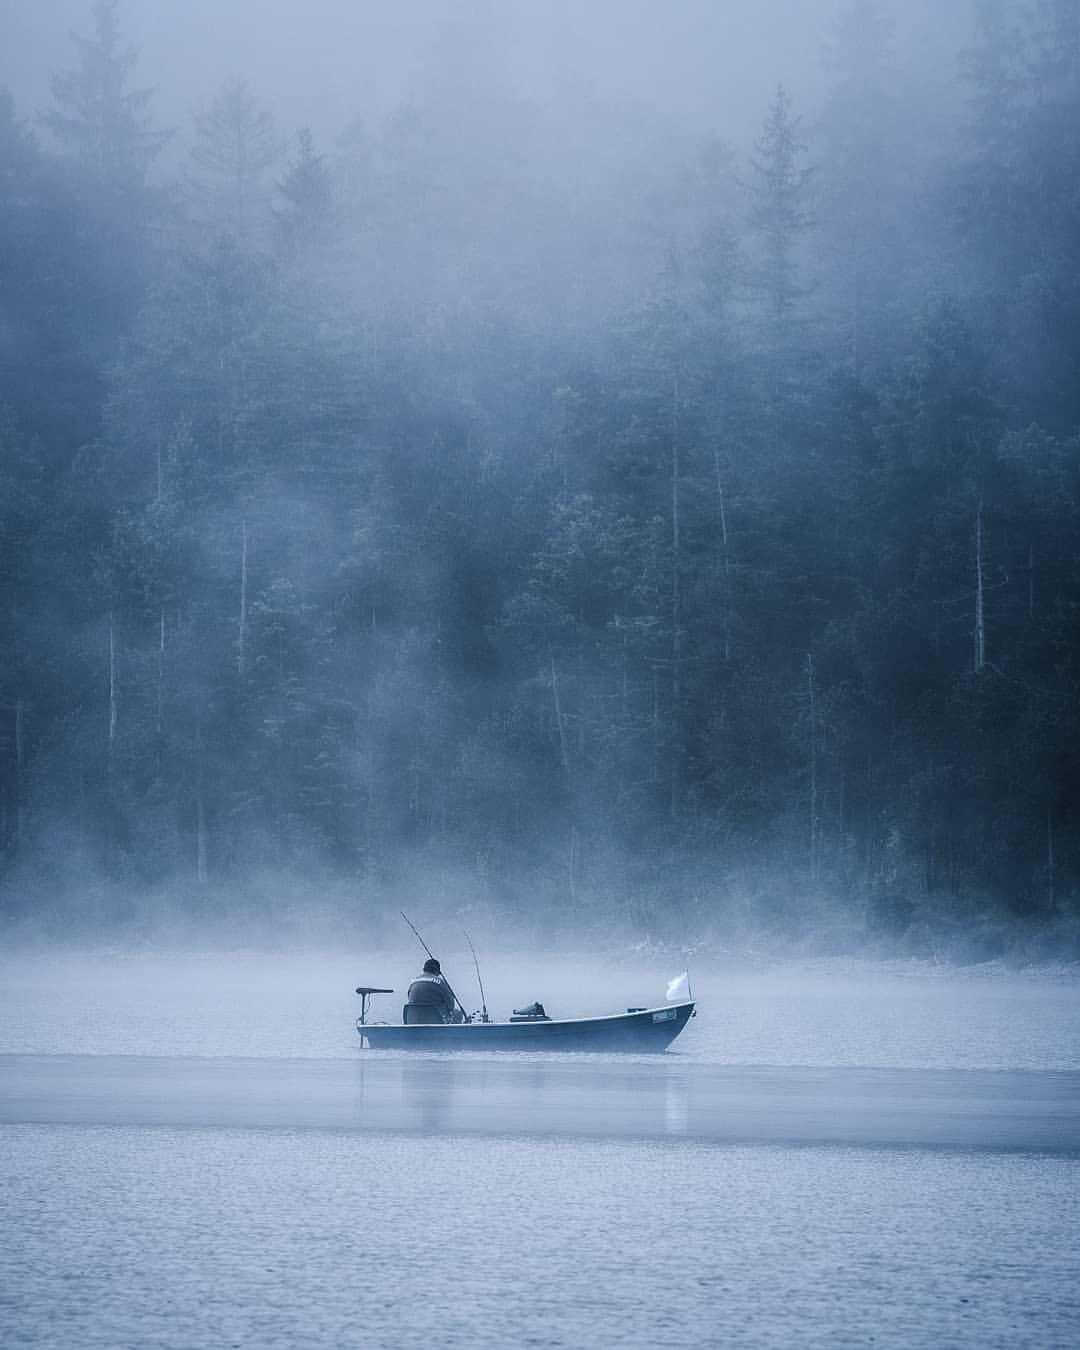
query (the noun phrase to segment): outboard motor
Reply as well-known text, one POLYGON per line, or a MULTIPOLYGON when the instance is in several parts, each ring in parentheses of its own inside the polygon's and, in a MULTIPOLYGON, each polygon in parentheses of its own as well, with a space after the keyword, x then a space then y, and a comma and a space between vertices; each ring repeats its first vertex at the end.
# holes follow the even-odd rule
POLYGON ((550 1020, 541 1002, 536 1001, 520 1009, 514 1009, 510 1021, 517 1022, 546 1021, 550 1020))

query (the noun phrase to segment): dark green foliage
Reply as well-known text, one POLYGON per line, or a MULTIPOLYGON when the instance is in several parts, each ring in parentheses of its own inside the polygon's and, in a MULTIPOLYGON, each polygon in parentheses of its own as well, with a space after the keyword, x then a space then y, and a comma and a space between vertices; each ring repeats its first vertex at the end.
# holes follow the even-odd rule
POLYGON ((178 889, 196 913, 211 912, 226 883, 274 875, 347 886, 373 904, 401 877, 450 878, 507 920, 632 926, 662 937, 774 932, 831 946, 863 936, 924 951, 953 935, 1076 920, 1080 887, 1080 224, 1077 192, 1078 6, 976 3, 960 124, 928 102, 895 59, 886 4, 847 0, 827 38, 830 93, 803 133, 780 89, 748 165, 718 141, 694 147, 632 109, 524 107, 492 85, 401 110, 370 135, 353 128, 329 157, 302 131, 284 167, 270 110, 247 85, 230 83, 197 121, 181 194, 149 187, 146 173, 161 142, 109 2, 55 90, 54 158, 0 99, 0 883, 5 913, 19 918, 73 879, 76 912, 88 885, 178 889))

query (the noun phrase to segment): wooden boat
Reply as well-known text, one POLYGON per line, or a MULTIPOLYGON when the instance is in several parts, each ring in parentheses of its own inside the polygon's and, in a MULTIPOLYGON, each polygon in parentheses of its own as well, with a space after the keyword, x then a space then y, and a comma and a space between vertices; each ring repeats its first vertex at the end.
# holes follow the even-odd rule
POLYGON ((696 1011, 694 1001, 672 1003, 659 1007, 628 1009, 625 1013, 573 1019, 538 1017, 519 1017, 506 1021, 473 1021, 447 1024, 396 1024, 366 1021, 368 996, 374 992, 392 992, 358 989, 363 999, 363 1012, 356 1025, 358 1033, 370 1048, 436 1051, 486 1051, 490 1050, 539 1051, 663 1051, 676 1038, 696 1011))

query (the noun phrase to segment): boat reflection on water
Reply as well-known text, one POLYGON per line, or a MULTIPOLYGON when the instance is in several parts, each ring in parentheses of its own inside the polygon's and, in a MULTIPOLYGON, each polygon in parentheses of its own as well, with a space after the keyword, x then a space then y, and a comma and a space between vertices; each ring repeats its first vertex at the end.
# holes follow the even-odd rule
POLYGON ((437 1066, 437 1072, 433 1074, 429 1065, 408 1063, 401 1066, 400 1085, 403 1114, 411 1127, 423 1133, 440 1134, 453 1132, 452 1118, 455 1102, 459 1092, 454 1065, 450 1064, 437 1066))
POLYGON ((488 1133, 528 1135, 566 1133, 594 1136, 680 1136, 689 1131, 690 1107, 686 1067, 662 1061, 605 1060, 593 1055, 538 1058, 524 1055, 483 1058, 413 1054, 362 1061, 357 1067, 356 1123, 365 1128, 403 1129, 423 1134, 488 1133))
POLYGON ((664 1110, 665 1122, 665 1133, 672 1135, 682 1135, 687 1133, 689 1125, 689 1094, 685 1076, 681 1073, 668 1075, 665 1082, 664 1110))

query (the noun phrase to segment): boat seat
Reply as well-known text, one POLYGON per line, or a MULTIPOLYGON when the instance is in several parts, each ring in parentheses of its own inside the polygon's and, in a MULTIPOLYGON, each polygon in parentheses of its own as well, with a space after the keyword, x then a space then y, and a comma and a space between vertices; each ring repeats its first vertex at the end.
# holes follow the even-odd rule
POLYGON ((432 1005, 413 1003, 403 1004, 402 1018, 404 1025, 442 1025, 444 1020, 438 1009, 432 1005))

